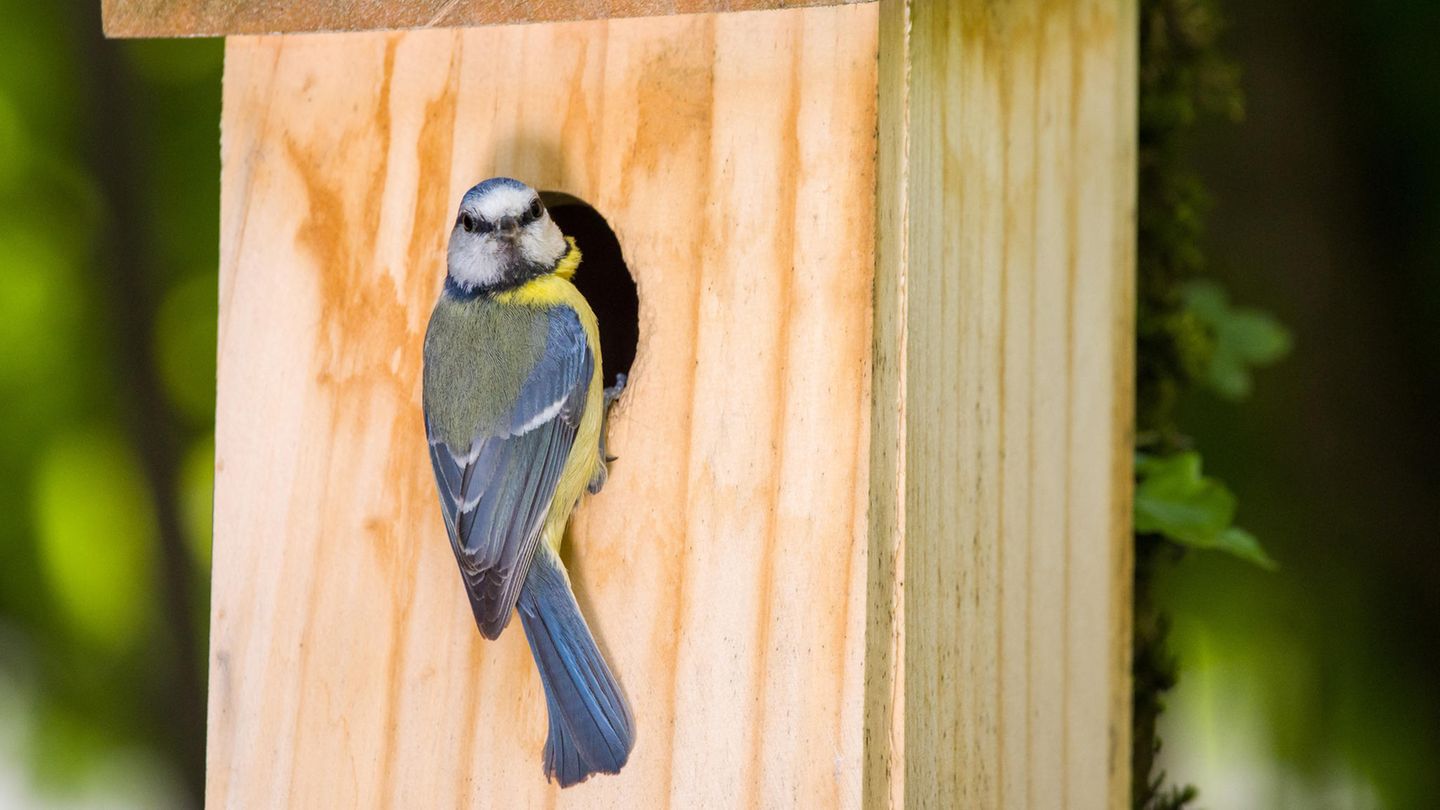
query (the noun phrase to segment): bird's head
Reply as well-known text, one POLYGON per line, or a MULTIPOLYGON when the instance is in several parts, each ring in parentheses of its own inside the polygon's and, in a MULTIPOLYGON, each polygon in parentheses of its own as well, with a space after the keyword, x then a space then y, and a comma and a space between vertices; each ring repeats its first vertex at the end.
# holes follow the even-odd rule
POLYGON ((508 287, 553 270, 568 251, 568 244, 558 226, 554 223, 536 191, 523 183, 507 177, 496 177, 484 181, 471 188, 462 199, 449 241, 447 256, 448 274, 462 287, 468 290, 490 289, 508 287))

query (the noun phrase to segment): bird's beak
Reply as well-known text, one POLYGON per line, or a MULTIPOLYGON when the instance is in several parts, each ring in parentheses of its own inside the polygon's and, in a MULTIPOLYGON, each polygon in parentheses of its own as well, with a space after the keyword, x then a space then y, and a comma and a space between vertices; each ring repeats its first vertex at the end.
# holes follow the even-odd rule
POLYGON ((518 217, 507 216, 500 219, 496 226, 496 233, 500 236, 512 240, 518 235, 520 225, 518 217))

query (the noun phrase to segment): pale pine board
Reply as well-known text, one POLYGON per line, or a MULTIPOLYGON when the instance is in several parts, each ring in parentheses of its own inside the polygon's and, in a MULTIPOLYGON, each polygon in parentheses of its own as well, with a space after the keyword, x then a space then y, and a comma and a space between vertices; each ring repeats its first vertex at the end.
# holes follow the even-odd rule
POLYGON ((876 6, 451 31, 231 39, 227 46, 224 102, 217 462, 207 799, 211 807, 594 807, 857 806, 860 799, 876 82, 876 6), (610 218, 640 287, 641 342, 631 384, 613 420, 614 473, 602 495, 581 508, 569 548, 576 587, 635 709, 638 743, 627 771, 560 793, 541 776, 544 701, 518 624, 491 644, 475 631, 438 512, 419 417, 420 341, 443 271, 443 248, 456 201, 470 183, 497 172, 584 197, 610 218))
POLYGON ((1129 804, 1131 481, 1134 325, 1136 6, 1134 0, 1040 0, 931 2, 883 0, 881 14, 879 175, 868 632, 866 804, 921 807, 1128 808, 1129 804))

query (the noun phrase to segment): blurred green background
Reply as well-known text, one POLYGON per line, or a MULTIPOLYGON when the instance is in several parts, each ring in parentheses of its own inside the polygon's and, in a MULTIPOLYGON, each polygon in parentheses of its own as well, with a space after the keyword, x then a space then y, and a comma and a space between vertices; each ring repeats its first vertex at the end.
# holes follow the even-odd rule
POLYGON ((220 41, 106 42, 99 33, 99 0, 0 0, 0 344, 0 481, 0 652, 0 807, 180 807, 197 805, 203 781, 205 661, 212 474, 218 212, 220 41))
MULTIPOLYGON (((1155 592, 1171 618, 1181 684, 1167 698, 1161 762, 1171 781, 1198 785, 1201 806, 1216 808, 1440 808, 1440 432, 1433 423, 1440 384, 1440 5, 1430 0, 1230 0, 1224 47, 1242 66, 1247 112, 1243 124, 1213 124, 1197 133, 1192 158, 1215 201, 1205 242, 1210 265, 1238 302, 1272 310, 1295 337, 1290 359, 1258 374, 1250 401, 1238 405, 1201 392, 1186 397, 1181 420, 1214 472, 1241 496, 1240 522, 1257 534, 1281 567, 1272 573, 1223 555, 1192 552, 1160 569, 1155 592)), ((220 41, 107 42, 99 35, 98 0, 0 0, 0 403, 0 514, 0 807, 187 807, 202 795, 217 256, 220 41)))
POLYGON ((1219 44, 1240 69, 1246 109, 1242 122, 1205 124, 1193 137, 1192 161, 1212 200, 1203 246, 1213 273, 1240 303, 1264 307, 1290 328, 1294 346, 1287 360, 1255 374, 1253 393, 1238 405, 1201 392, 1183 402, 1179 421, 1205 454, 1206 470, 1227 482, 1240 498, 1238 521, 1256 534, 1281 567, 1272 573, 1219 554, 1192 553, 1160 571, 1154 591, 1172 621, 1171 647, 1179 661, 1179 683, 1161 720, 1161 765, 1173 781, 1199 787, 1199 808, 1440 808, 1440 425, 1440 89, 1440 2, 1427 0, 1221 0, 1227 21, 1219 44))

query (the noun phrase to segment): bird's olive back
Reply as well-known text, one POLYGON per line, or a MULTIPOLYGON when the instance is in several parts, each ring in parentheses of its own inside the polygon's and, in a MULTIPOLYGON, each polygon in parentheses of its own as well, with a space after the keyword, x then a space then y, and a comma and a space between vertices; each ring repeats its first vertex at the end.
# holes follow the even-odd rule
POLYGON ((504 430, 521 388, 545 349, 549 317, 543 309, 521 306, 501 306, 483 296, 461 301, 443 294, 432 314, 425 341, 424 406, 432 430, 453 448, 465 448, 477 434, 497 435, 504 430))

